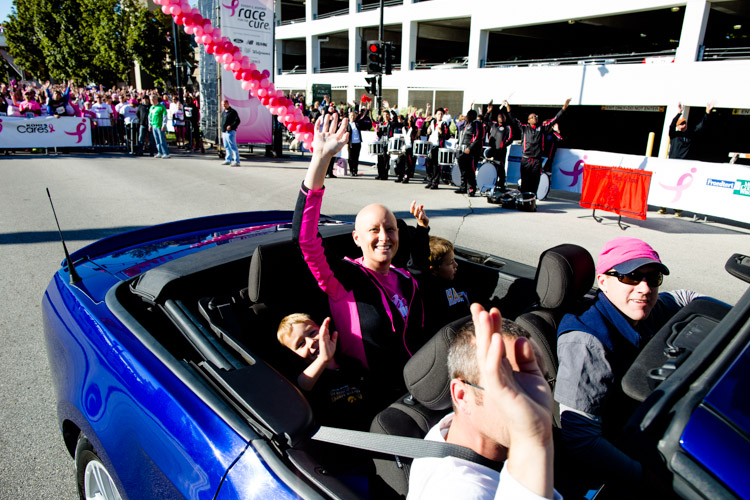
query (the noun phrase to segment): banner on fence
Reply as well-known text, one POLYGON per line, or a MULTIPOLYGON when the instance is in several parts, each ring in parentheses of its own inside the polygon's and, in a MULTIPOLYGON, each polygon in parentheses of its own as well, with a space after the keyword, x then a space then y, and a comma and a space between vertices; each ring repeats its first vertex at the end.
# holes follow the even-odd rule
POLYGON ((647 202, 652 173, 647 171, 626 168, 595 166, 586 164, 583 168, 583 184, 580 205, 585 208, 599 209, 615 213, 624 216, 641 220, 646 220, 647 202))
MULTIPOLYGON (((272 0, 219 0, 221 16, 221 31, 235 46, 240 47, 242 54, 249 57, 250 61, 256 65, 258 71, 268 70, 272 75, 273 69, 273 26, 274 12, 272 0)), ((237 131, 237 142, 242 144, 253 143, 272 144, 272 116, 256 97, 250 97, 248 91, 242 89, 242 82, 236 79, 231 71, 222 68, 222 95, 239 114, 241 124, 237 131)))
POLYGON ((92 146, 91 129, 91 122, 88 118, 72 117, 50 117, 27 118, 0 116, 0 149, 29 148, 78 147, 88 147, 92 146))

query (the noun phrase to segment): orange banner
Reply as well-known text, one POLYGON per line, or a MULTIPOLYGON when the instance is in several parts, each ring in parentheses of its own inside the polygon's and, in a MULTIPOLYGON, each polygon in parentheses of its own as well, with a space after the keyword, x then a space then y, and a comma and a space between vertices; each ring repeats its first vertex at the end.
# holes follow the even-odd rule
POLYGON ((619 215, 641 220, 646 220, 647 202, 652 172, 643 170, 625 168, 588 165, 584 164, 583 171, 582 193, 580 203, 581 207, 609 211, 619 215))

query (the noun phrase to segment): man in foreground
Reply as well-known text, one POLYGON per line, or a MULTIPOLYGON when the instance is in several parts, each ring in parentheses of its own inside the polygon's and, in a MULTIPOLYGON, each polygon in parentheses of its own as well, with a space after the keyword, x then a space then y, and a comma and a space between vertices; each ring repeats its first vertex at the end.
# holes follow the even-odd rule
POLYGON ((502 471, 455 457, 417 459, 412 463, 408 499, 490 499, 494 498, 525 499, 560 498, 553 489, 552 399, 550 389, 537 363, 532 345, 527 338, 518 337, 523 331, 511 321, 503 321, 498 310, 493 308, 488 314, 478 303, 471 306, 473 321, 458 332, 449 349, 448 362, 451 379, 450 388, 454 411, 429 431, 425 439, 445 442, 465 446, 499 465, 504 461, 502 471))
POLYGON ((598 487, 603 483, 614 485, 618 491, 636 494, 650 471, 639 462, 622 451, 622 443, 618 443, 623 427, 635 409, 621 388, 622 379, 644 345, 673 315, 699 295, 694 292, 683 290, 659 293, 663 278, 669 271, 651 246, 639 239, 620 237, 606 243, 596 262, 598 295, 575 312, 564 316, 558 329, 558 351, 559 365, 554 397, 560 404, 562 439, 571 473, 565 476, 583 489, 598 487))

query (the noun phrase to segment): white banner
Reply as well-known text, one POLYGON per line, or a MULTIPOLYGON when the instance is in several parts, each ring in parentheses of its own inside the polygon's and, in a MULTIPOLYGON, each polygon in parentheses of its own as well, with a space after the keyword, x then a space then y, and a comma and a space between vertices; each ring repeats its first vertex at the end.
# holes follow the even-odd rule
POLYGON ((91 123, 89 119, 77 117, 49 117, 27 118, 1 116, 0 121, 0 148, 41 148, 64 147, 88 147, 92 146, 91 131, 91 123))
MULTIPOLYGON (((711 163, 688 160, 677 160, 595 151, 559 149, 553 161, 551 185, 552 189, 580 193, 583 175, 583 164, 641 169, 653 172, 648 199, 649 205, 690 211, 696 213, 750 223, 750 167, 744 165, 724 163, 711 163)), ((508 165, 508 183, 516 183, 520 175, 521 145, 513 145, 510 149, 508 165)))
MULTIPOLYGON (((273 82, 273 25, 274 13, 272 0, 220 0, 221 10, 220 30, 235 46, 239 47, 244 56, 248 56, 251 62, 256 64, 258 71, 268 70, 273 82)), ((241 124, 237 131, 237 140, 238 144, 257 143, 272 144, 272 116, 256 97, 250 97, 249 91, 243 90, 241 84, 232 72, 222 69, 222 95, 239 114, 241 124)))

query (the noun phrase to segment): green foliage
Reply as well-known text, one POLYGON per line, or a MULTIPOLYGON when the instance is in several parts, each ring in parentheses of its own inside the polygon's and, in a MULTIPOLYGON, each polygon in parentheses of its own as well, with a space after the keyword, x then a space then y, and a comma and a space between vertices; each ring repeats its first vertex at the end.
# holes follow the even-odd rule
MULTIPOLYGON (((14 0, 15 12, 10 16, 5 32, 10 52, 23 70, 41 81, 50 78, 61 80, 74 79, 80 82, 98 82, 108 86, 120 81, 127 81, 133 62, 137 61, 143 70, 155 78, 173 79, 174 67, 170 60, 173 55, 171 16, 166 16, 159 10, 149 11, 137 0, 59 0, 52 2, 45 0, 14 0)), ((192 60, 192 55, 186 35, 182 32, 180 39, 182 61, 187 56, 192 60)))

